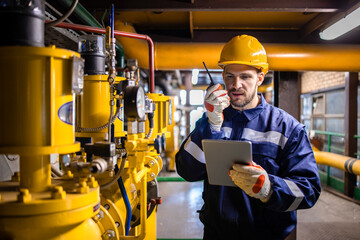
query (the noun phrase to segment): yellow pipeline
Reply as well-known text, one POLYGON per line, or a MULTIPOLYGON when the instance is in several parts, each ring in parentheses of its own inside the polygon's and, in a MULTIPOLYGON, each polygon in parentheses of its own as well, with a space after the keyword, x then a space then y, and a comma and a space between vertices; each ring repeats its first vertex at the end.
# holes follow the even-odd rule
MULTIPOLYGON (((296 45, 292 44, 264 44, 268 56, 268 60, 271 70, 282 71, 346 71, 359 72, 360 70, 360 45, 330 45, 300 44, 296 45)), ((160 70, 191 69, 196 68, 203 69, 202 61, 205 61, 208 67, 212 69, 218 68, 217 63, 219 59, 220 53, 225 43, 155 43, 155 69, 160 70)), ((134 58, 138 59, 139 67, 148 68, 148 46, 146 42, 142 40, 120 37, 116 39, 120 41, 126 51, 127 58, 134 58)), ((118 20, 114 22, 116 30, 135 33, 135 29, 131 25, 127 25, 118 20)))
POLYGON ((345 156, 338 154, 321 151, 316 151, 314 150, 315 159, 318 164, 322 164, 337 168, 356 175, 360 175, 360 160, 346 156, 345 156))

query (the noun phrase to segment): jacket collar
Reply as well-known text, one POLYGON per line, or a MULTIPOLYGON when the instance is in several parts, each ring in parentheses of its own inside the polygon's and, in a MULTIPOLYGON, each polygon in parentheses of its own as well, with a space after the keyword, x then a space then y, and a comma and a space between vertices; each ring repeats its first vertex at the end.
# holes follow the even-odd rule
POLYGON ((233 108, 232 107, 231 105, 227 108, 224 110, 224 118, 230 120, 235 117, 239 118, 239 120, 248 121, 250 121, 258 116, 264 109, 268 104, 265 99, 261 93, 257 94, 260 95, 261 99, 261 101, 257 107, 249 109, 243 111, 239 111, 233 108))

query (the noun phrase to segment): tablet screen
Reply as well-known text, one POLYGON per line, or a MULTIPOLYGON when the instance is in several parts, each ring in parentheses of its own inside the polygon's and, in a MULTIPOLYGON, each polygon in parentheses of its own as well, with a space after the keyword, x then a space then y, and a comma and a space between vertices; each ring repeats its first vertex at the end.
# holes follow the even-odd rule
POLYGON ((229 176, 228 173, 234 163, 250 164, 252 159, 252 151, 251 142, 247 141, 214 140, 205 139, 202 140, 203 150, 205 155, 205 159, 208 178, 209 183, 213 185, 236 186, 229 176))

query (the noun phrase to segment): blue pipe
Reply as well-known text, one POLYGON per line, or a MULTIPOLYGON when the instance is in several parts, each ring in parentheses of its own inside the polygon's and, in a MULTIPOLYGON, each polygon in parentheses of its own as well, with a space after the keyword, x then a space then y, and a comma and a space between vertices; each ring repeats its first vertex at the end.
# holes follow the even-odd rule
MULTIPOLYGON (((121 177, 118 179, 118 183, 124 202, 126 207, 127 213, 125 224, 125 236, 128 236, 129 234, 131 218, 132 213, 131 212, 131 206, 127 195, 123 181, 121 177)), ((115 175, 119 170, 117 164, 115 166, 115 175)))
POLYGON ((110 23, 111 25, 110 24, 111 30, 111 38, 114 38, 114 4, 112 4, 111 9, 111 16, 110 23))

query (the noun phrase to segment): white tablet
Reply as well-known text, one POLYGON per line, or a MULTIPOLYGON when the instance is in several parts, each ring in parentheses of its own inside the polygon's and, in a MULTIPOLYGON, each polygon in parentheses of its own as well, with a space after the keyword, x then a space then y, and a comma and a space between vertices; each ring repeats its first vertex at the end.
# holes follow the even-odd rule
POLYGON ((228 173, 234 163, 250 164, 252 159, 252 149, 251 142, 245 141, 216 140, 204 139, 202 142, 203 150, 205 155, 205 159, 208 178, 209 183, 213 185, 232 186, 236 186, 229 176, 228 173))

